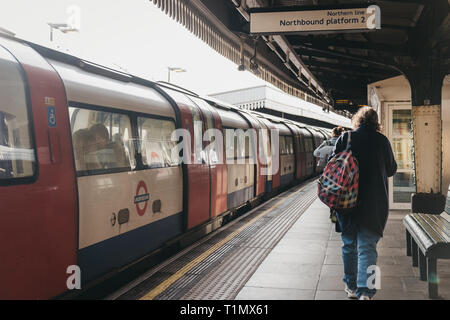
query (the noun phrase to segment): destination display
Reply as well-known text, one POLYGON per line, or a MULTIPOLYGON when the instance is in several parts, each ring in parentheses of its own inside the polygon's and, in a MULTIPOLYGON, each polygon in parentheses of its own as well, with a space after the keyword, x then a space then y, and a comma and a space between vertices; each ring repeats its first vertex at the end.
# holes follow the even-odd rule
POLYGON ((380 8, 374 4, 366 8, 356 8, 338 9, 320 10, 298 11, 266 12, 254 12, 250 13, 250 32, 255 33, 274 34, 300 32, 328 31, 365 30, 380 29, 381 21, 381 15, 380 8))

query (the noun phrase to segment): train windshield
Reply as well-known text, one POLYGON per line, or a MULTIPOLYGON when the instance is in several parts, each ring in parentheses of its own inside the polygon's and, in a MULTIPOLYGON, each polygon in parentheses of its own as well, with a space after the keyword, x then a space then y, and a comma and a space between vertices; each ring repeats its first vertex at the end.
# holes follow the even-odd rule
POLYGON ((0 182, 8 181, 11 179, 26 178, 34 176, 35 170, 35 153, 31 139, 30 120, 27 106, 26 89, 25 83, 21 73, 19 65, 12 55, 0 46, 0 151, 0 182))

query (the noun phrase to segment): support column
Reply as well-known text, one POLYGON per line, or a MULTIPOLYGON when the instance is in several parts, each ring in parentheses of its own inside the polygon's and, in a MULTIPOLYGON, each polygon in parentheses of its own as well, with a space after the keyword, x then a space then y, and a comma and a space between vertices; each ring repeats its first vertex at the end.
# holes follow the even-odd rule
POLYGON ((416 182, 416 188, 417 192, 430 193, 431 191, 436 192, 440 192, 441 186, 442 149, 441 105, 426 105, 424 106, 412 106, 414 142, 414 162, 416 182))
POLYGON ((443 66, 443 57, 430 48, 424 52, 424 54, 413 59, 412 65, 407 69, 406 74, 411 86, 412 114, 413 122, 414 154, 414 163, 416 183, 416 192, 430 193, 432 191, 436 193, 441 191, 442 152, 442 122, 441 118, 442 86, 445 73, 443 66))

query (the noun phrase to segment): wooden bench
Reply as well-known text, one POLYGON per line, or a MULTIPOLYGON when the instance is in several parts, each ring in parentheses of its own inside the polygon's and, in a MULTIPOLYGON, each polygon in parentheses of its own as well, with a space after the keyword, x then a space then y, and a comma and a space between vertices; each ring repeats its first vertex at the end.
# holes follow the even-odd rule
POLYGON ((412 213, 406 216, 403 221, 406 228, 406 239, 407 255, 412 257, 412 265, 419 268, 419 275, 421 280, 428 281, 428 290, 429 298, 438 298, 437 259, 450 259, 450 189, 446 200, 445 211, 440 214, 412 213))

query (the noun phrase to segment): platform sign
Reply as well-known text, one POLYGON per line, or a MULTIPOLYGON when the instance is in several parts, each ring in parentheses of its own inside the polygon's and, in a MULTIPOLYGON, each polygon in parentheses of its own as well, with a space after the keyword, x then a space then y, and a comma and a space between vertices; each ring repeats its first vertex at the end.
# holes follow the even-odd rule
POLYGON ((250 32, 260 34, 277 34, 307 32, 330 32, 359 31, 380 29, 381 21, 381 12, 379 6, 372 5, 367 7, 359 8, 332 9, 322 10, 311 10, 268 12, 250 12, 250 32))

